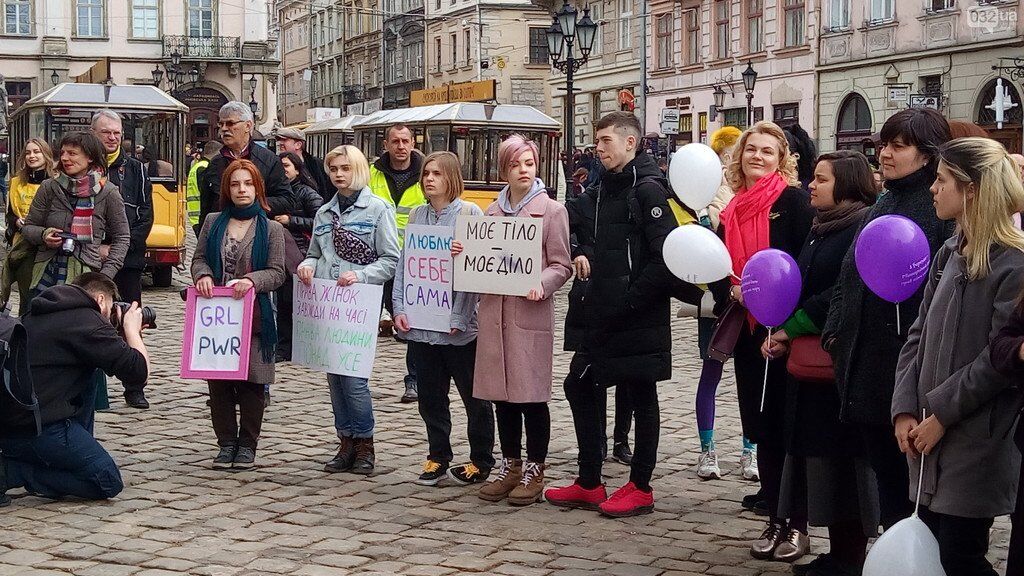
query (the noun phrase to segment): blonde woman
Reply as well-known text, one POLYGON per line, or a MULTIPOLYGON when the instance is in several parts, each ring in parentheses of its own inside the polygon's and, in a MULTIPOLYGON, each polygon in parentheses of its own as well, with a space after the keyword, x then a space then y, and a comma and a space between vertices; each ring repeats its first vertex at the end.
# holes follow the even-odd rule
POLYGON ((926 454, 919 515, 938 539, 941 560, 946 573, 967 576, 996 574, 986 557, 993 517, 1013 512, 1021 457, 1012 438, 1020 405, 1019 378, 998 372, 989 351, 998 332, 1010 322, 1024 286, 1024 234, 1013 226, 1010 214, 1024 209, 1024 188, 1016 174, 1015 165, 999 142, 985 138, 972 137, 953 140, 939 149, 937 177, 931 187, 937 218, 956 221, 958 230, 935 255, 919 316, 910 330, 898 362, 891 414, 900 450, 907 455, 910 474, 909 499, 916 499, 920 458, 926 454))
MULTIPOLYGON (((420 485, 436 485, 446 474, 458 483, 466 485, 483 482, 488 477, 495 462, 492 452, 495 434, 493 408, 490 402, 472 397, 478 324, 476 310, 479 297, 475 293, 452 292, 449 332, 438 332, 411 327, 406 312, 407 298, 412 298, 404 268, 399 265, 395 278, 393 296, 395 326, 409 345, 409 352, 417 367, 419 412, 427 429, 428 455, 421 474, 416 481, 420 485), (449 404, 450 383, 453 379, 466 411, 470 463, 449 467, 454 457, 450 439, 452 425, 449 404)), ((413 208, 409 217, 409 224, 424 225, 452 231, 460 215, 483 215, 483 211, 473 203, 462 200, 463 184, 460 161, 452 152, 442 151, 428 155, 422 165, 420 181, 427 203, 413 208)))
MULTIPOLYGON (((398 234, 394 208, 373 193, 368 186, 369 166, 364 154, 355 146, 343 145, 330 150, 325 159, 325 166, 337 193, 317 211, 313 224, 313 232, 306 258, 298 267, 297 277, 308 286, 313 278, 336 281, 340 287, 359 283, 382 285, 394 276, 399 256, 398 234)), ((328 374, 335 428, 340 442, 338 454, 323 467, 328 473, 347 472, 366 475, 373 472, 375 465, 373 408, 367 378, 328 374)))
POLYGON ((17 172, 11 180, 5 219, 7 226, 5 238, 10 248, 3 267, 3 293, 0 297, 6 303, 13 283, 17 281, 23 311, 31 297, 32 259, 25 256, 30 245, 26 244, 17 250, 12 249, 21 237, 20 232, 37 191, 44 181, 57 175, 52 150, 46 141, 40 138, 30 138, 17 162, 17 172))

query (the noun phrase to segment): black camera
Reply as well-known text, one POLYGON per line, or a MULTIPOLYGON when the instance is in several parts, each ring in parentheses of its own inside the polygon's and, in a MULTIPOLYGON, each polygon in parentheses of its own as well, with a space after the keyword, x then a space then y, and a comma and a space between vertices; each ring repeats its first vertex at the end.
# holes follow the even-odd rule
MULTIPOLYGON (((123 331, 122 320, 123 315, 131 308, 131 303, 114 301, 111 313, 111 321, 114 326, 119 332, 123 331)), ((156 329, 157 325, 156 321, 157 317, 155 310, 148 306, 141 306, 142 318, 142 324, 150 329, 156 329)))

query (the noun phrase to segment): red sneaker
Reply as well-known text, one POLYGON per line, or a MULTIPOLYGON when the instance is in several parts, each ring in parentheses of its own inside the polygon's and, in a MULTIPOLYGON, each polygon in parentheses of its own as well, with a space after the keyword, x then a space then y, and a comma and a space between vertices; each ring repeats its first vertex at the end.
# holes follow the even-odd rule
POLYGON ((600 505, 608 499, 604 484, 589 490, 581 487, 578 479, 568 486, 548 489, 545 493, 545 498, 548 502, 558 506, 570 508, 579 508, 597 511, 600 505))
POLYGON ((628 517, 651 513, 654 509, 653 491, 645 492, 637 488, 633 482, 629 482, 612 494, 613 495, 599 506, 600 512, 604 515, 617 518, 628 517))

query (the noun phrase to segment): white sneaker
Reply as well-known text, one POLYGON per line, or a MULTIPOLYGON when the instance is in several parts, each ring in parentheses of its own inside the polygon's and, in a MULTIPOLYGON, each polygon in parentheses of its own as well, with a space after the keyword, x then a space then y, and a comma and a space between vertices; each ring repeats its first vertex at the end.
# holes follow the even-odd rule
POLYGON ((697 473, 698 477, 704 480, 721 479, 721 471, 718 463, 717 454, 714 450, 701 452, 698 461, 698 468, 697 473))
POLYGON ((743 479, 751 481, 759 481, 759 472, 756 452, 744 450, 742 453, 740 460, 742 471, 742 475, 743 479))

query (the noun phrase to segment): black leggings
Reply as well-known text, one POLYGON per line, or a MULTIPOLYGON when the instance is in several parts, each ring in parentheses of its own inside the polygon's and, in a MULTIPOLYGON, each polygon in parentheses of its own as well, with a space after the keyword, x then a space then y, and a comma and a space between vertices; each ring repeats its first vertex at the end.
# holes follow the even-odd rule
POLYGON ((543 464, 546 458, 550 441, 550 415, 547 403, 514 403, 495 400, 494 406, 500 445, 503 458, 522 459, 522 437, 524 426, 526 431, 526 452, 528 461, 543 464))

